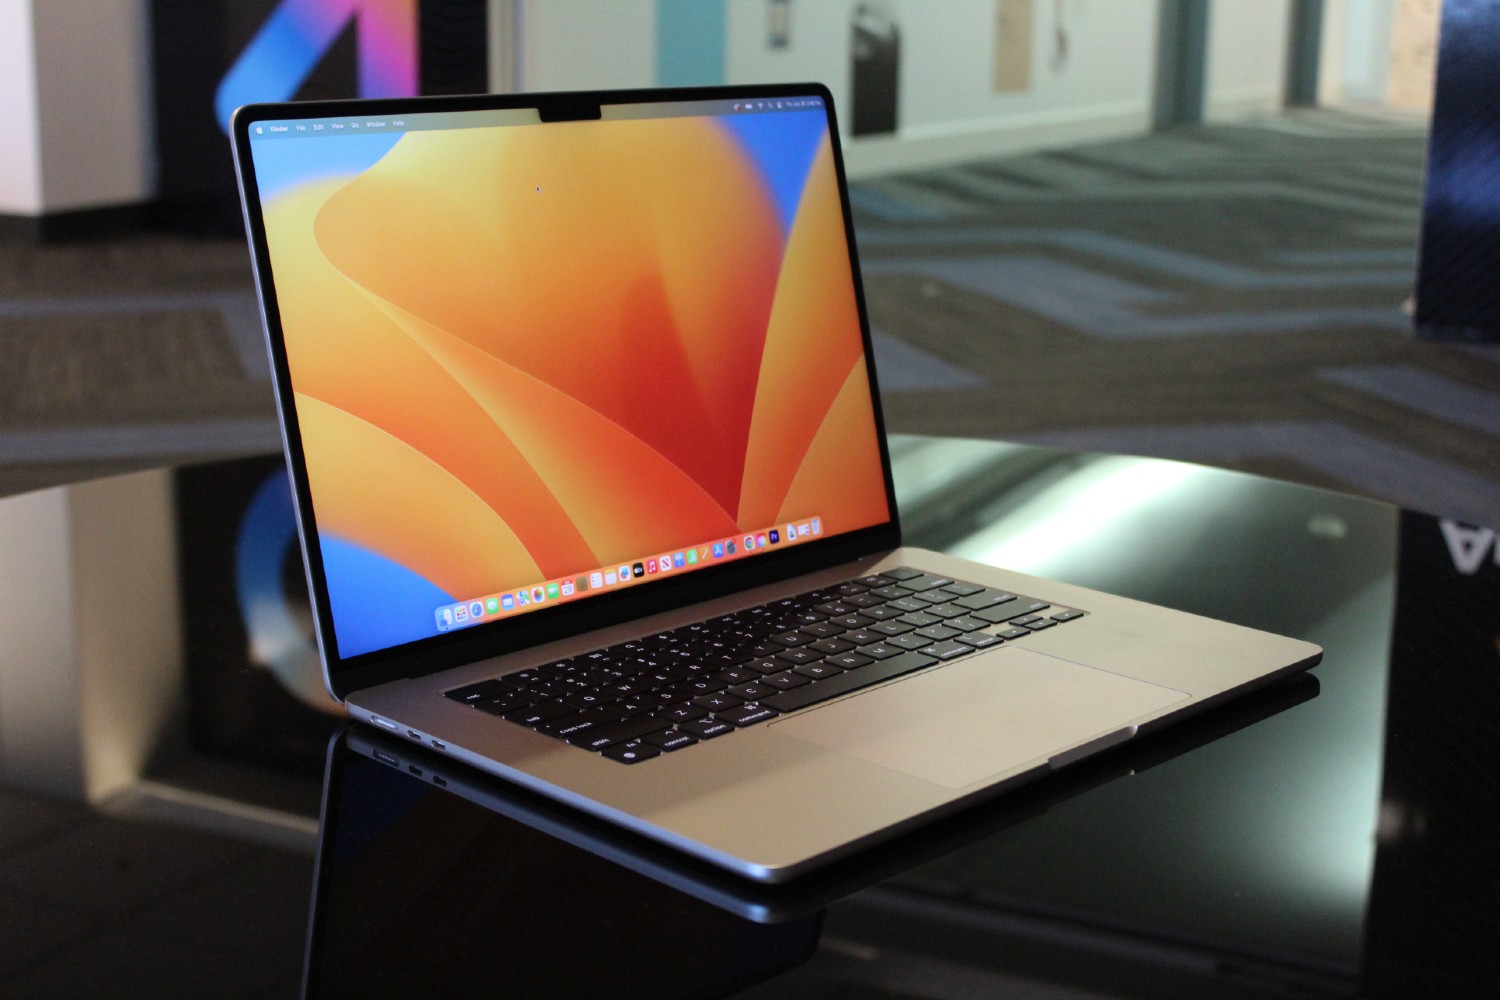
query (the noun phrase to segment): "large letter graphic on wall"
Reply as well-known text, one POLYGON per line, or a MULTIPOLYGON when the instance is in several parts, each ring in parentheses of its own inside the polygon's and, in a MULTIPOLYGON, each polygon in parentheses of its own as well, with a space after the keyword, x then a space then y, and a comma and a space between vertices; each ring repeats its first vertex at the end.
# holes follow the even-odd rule
POLYGON ((215 111, 220 126, 227 132, 230 116, 237 106, 253 102, 290 100, 352 19, 356 24, 359 94, 363 97, 417 96, 419 89, 418 64, 418 0, 282 0, 222 80, 215 96, 215 111))

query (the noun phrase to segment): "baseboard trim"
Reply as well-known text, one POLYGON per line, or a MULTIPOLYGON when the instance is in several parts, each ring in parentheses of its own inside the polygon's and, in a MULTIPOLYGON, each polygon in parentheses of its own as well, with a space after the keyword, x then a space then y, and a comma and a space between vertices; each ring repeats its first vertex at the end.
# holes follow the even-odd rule
POLYGON ((45 213, 40 215, 24 215, 0 213, 0 240, 30 241, 40 243, 93 239, 116 236, 150 227, 154 221, 154 208, 148 202, 45 213))

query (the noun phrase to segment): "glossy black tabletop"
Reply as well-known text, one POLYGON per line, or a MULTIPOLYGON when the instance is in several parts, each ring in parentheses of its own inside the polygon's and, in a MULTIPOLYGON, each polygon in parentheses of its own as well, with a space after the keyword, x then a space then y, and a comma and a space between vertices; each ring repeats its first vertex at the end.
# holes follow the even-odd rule
MULTIPOLYGON (((1326 650, 1315 670, 880 846, 807 879, 770 889, 735 880, 359 726, 340 731, 328 748, 315 878, 238 900, 246 952, 305 975, 250 985, 226 967, 222 984, 207 975, 204 995, 345 997, 1034 997, 1487 996, 1500 971, 1500 868, 1494 853, 1500 834, 1500 554, 1494 532, 1335 493, 1173 462, 1063 453, 987 442, 900 437, 891 443, 908 542, 1314 641, 1326 650)), ((183 961, 198 961, 185 934, 175 939, 183 961)), ((108 994, 133 995, 114 970, 108 994)))

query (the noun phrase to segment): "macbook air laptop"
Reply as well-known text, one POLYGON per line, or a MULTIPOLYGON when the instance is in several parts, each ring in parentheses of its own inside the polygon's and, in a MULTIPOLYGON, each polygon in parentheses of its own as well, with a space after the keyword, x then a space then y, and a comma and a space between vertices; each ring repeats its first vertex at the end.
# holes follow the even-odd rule
POLYGON ((356 718, 754 880, 782 881, 923 820, 1066 765, 1318 661, 1320 649, 1302 642, 902 545, 832 99, 825 87, 808 84, 718 89, 489 96, 245 106, 234 116, 232 136, 327 687, 356 718))

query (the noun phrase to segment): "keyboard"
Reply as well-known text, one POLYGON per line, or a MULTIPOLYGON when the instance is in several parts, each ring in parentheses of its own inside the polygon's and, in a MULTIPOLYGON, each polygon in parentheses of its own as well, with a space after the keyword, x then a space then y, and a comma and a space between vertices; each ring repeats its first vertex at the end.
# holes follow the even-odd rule
POLYGON ((907 568, 896 568, 555 662, 476 682, 444 692, 446 697, 623 764, 638 764, 830 699, 1078 619, 1085 611, 907 568))

